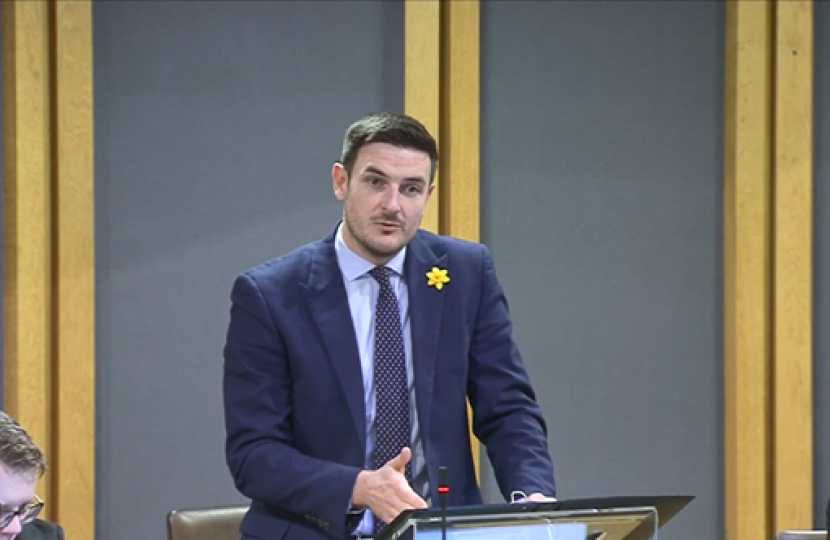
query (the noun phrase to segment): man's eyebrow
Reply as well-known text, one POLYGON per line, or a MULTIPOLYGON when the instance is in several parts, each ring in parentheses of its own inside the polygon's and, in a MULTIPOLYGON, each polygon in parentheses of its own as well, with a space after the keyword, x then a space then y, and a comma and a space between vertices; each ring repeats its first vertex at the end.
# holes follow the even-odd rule
POLYGON ((381 176, 386 177, 388 176, 385 172, 372 165, 369 165, 364 171, 364 173, 370 173, 381 176))

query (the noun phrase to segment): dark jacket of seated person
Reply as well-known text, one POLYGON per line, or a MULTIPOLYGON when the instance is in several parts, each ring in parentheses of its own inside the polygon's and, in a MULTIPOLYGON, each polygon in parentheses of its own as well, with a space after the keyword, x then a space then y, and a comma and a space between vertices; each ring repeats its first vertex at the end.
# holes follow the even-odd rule
POLYGON ((61 527, 51 522, 40 520, 36 520, 23 526, 21 531, 17 536, 15 540, 64 540, 64 534, 61 527))

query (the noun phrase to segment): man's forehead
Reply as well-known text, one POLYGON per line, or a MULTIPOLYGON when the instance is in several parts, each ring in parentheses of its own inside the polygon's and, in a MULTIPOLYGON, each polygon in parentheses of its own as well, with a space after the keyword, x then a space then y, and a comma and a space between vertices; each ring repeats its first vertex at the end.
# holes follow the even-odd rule
POLYGON ((14 471, 10 470, 5 466, 0 466, 0 505, 11 507, 17 507, 31 500, 35 493, 35 489, 38 477, 37 471, 33 470, 29 471, 14 471))
POLYGON ((421 164, 430 163, 430 157, 427 152, 414 148, 394 145, 389 143, 381 142, 371 142, 361 147, 357 154, 355 162, 363 164, 370 162, 376 162, 381 161, 391 163, 400 163, 421 164))

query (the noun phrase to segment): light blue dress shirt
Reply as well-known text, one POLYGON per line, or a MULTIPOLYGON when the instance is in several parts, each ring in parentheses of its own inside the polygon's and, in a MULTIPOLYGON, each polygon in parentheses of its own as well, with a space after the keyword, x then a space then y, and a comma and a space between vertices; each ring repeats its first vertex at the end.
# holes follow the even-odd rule
MULTIPOLYGON (((365 467, 368 471, 374 468, 372 456, 375 438, 375 411, 376 407, 374 377, 374 313, 380 286, 368 273, 375 265, 358 255, 347 246, 343 238, 341 222, 336 235, 335 248, 338 263, 344 280, 361 363, 366 421, 366 442, 365 467)), ((390 282, 399 302, 405 349, 407 376, 410 400, 411 434, 413 489, 428 502, 428 476, 417 416, 409 309, 408 289, 403 275, 406 247, 384 266, 391 270, 390 282)), ((371 536, 373 519, 369 510, 356 531, 360 535, 371 536)))

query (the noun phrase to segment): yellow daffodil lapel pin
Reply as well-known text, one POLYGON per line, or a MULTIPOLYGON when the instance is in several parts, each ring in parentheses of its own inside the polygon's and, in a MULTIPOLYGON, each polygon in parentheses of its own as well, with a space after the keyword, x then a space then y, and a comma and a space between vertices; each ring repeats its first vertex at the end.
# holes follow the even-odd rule
POLYGON ((450 277, 448 275, 448 269, 440 269, 434 265, 431 270, 425 274, 428 279, 428 286, 434 286, 438 290, 442 290, 443 286, 450 281, 450 277))

